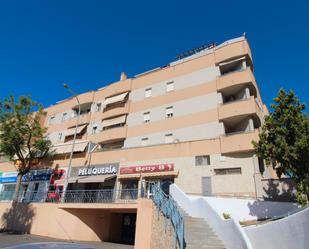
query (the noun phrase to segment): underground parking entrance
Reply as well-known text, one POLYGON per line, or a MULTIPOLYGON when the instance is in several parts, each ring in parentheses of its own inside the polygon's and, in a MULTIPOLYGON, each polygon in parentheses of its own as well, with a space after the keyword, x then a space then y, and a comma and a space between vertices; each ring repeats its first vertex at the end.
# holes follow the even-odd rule
MULTIPOLYGON (((63 207, 61 208, 73 215, 81 221, 85 227, 79 229, 78 227, 73 228, 77 231, 74 232, 76 238, 73 239, 78 239, 79 234, 87 232, 87 236, 86 234, 81 235, 85 240, 90 241, 98 241, 130 245, 134 245, 135 239, 137 209, 135 208, 132 209, 128 208, 123 209, 119 208, 104 208, 100 209, 94 208, 86 209, 88 208, 79 208, 63 207)), ((118 205, 116 204, 109 204, 112 205, 118 205)))

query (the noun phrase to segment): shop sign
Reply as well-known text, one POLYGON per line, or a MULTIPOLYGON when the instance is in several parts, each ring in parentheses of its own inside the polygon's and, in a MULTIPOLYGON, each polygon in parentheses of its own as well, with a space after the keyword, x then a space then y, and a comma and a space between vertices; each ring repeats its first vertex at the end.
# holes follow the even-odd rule
POLYGON ((3 173, 1 177, 0 175, 0 183, 15 183, 17 180, 17 172, 10 172, 6 173, 3 173))
POLYGON ((115 164, 113 164, 93 165, 88 167, 76 167, 72 168, 70 175, 70 177, 87 176, 107 175, 116 175, 118 171, 119 164, 118 163, 114 163, 115 164))
POLYGON ((164 172, 174 171, 174 164, 157 164, 155 165, 147 165, 137 166, 121 167, 120 170, 120 174, 130 174, 145 173, 164 172))
POLYGON ((35 170, 31 171, 25 175, 23 176, 22 181, 49 181, 51 177, 52 171, 51 169, 46 169, 48 170, 35 170))

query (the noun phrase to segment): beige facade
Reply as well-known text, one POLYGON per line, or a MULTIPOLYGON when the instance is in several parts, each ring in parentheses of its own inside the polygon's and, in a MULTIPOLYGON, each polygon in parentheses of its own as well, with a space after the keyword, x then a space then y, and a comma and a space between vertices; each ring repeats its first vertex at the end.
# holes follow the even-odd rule
MULTIPOLYGON (((72 189, 115 188, 113 189, 147 188, 147 182, 174 182, 188 194, 207 195, 257 197, 261 193, 262 164, 253 153, 252 140, 257 140, 260 127, 267 109, 263 103, 254 75, 252 55, 248 42, 243 36, 201 51, 192 55, 173 62, 166 66, 128 78, 123 73, 119 81, 97 90, 78 95, 82 107, 77 135, 77 144, 71 166, 89 168, 100 165, 117 165, 117 173, 110 178, 101 178, 101 186, 90 172, 81 181, 76 177, 70 181, 72 189)), ((44 125, 48 128, 47 133, 58 154, 52 162, 43 162, 44 167, 67 169, 77 115, 77 104, 75 98, 68 98, 46 109, 47 114, 44 125)), ((16 169, 9 163, 0 163, 0 171, 11 172, 16 169)), ((78 204, 71 204, 72 208, 78 204)), ((137 219, 137 224, 142 222, 137 219)))

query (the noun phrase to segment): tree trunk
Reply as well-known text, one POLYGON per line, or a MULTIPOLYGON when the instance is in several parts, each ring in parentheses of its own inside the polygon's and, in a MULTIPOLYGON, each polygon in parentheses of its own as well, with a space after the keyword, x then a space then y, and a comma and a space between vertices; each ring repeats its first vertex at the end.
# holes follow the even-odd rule
POLYGON ((14 197, 13 200, 17 202, 19 201, 20 189, 21 184, 23 175, 22 175, 19 173, 18 172, 17 179, 15 189, 14 197))

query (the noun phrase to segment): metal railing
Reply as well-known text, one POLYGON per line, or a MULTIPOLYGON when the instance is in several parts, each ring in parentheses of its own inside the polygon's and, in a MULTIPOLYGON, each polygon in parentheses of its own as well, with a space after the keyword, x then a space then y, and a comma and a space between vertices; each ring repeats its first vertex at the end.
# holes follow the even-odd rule
MULTIPOLYGON (((135 189, 124 189, 120 190, 112 189, 99 189, 95 190, 67 190, 65 194, 63 192, 51 191, 19 191, 17 201, 26 203, 41 202, 57 203, 61 202, 68 203, 103 203, 126 202, 135 202, 142 191, 135 189)), ((0 193, 0 201, 3 202, 12 201, 15 195, 15 191, 4 191, 0 193)))
MULTIPOLYGON (((151 197, 153 201, 158 208, 166 218, 170 219, 175 231, 175 240, 179 242, 179 245, 180 249, 184 249, 185 245, 184 236, 184 219, 182 214, 180 211, 176 202, 171 195, 166 195, 158 184, 152 184, 151 186, 151 190, 152 194, 151 197)), ((176 242, 175 244, 175 249, 176 247, 176 242)))

